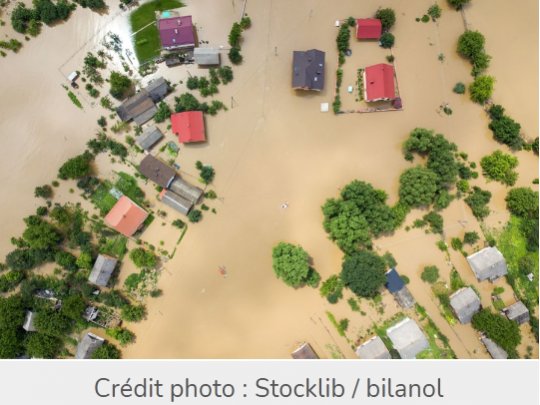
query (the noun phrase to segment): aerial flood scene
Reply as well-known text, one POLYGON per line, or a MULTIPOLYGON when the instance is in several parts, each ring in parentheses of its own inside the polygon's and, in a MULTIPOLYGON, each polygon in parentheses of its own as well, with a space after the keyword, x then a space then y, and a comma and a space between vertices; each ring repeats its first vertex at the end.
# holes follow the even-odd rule
POLYGON ((538 359, 538 83, 538 1, 487 0, 147 0, 0 0, 0 132, 4 147, 0 167, 2 196, 0 252, 0 358, 45 359, 252 359, 538 359))

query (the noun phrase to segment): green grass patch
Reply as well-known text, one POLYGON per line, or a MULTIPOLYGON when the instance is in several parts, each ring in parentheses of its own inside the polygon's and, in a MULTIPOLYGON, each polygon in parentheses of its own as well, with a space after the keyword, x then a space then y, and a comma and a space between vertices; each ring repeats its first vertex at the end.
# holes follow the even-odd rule
POLYGON ((106 238, 105 242, 99 247, 99 253, 106 254, 115 257, 121 260, 127 252, 127 238, 121 235, 117 235, 117 236, 106 238))
POLYGON ((422 322, 422 327, 428 339, 429 344, 429 348, 421 352, 417 355, 417 359, 455 359, 456 356, 449 344, 447 337, 441 333, 437 326, 427 314, 423 308, 417 304, 416 309, 417 312, 425 322, 422 322))
POLYGON ((135 51, 137 58, 141 64, 150 60, 160 55, 161 46, 159 34, 156 23, 156 11, 163 11, 182 7, 183 3, 177 0, 155 0, 142 5, 131 13, 130 20, 132 32, 136 33, 133 37, 133 42, 135 51))
POLYGON ((102 215, 106 215, 112 208, 117 202, 116 198, 109 193, 110 189, 112 188, 112 184, 107 180, 99 185, 91 197, 91 201, 96 205, 102 215))
POLYGON ((374 329, 375 333, 382 339, 385 345, 389 351, 394 351, 393 345, 386 333, 387 329, 405 318, 406 316, 405 314, 400 312, 379 325, 375 324, 374 329))
POLYGON ((139 188, 137 184, 137 180, 132 176, 128 174, 123 172, 118 172, 118 178, 114 186, 117 189, 123 193, 126 196, 138 204, 142 205, 145 195, 143 191, 139 188))

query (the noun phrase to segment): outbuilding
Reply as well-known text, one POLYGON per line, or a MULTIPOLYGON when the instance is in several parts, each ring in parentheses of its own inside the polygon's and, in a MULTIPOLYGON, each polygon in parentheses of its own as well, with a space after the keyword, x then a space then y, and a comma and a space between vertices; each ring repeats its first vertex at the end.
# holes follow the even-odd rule
POLYGON ((36 316, 36 312, 31 311, 27 311, 23 325, 23 329, 28 332, 33 332, 37 331, 37 329, 34 324, 34 321, 36 316))
POLYGON ((204 192, 201 188, 192 185, 181 178, 177 176, 171 183, 169 189, 176 194, 191 202, 193 205, 198 203, 204 192))
POLYGON ((467 257, 467 260, 478 281, 488 280, 492 282, 505 275, 508 273, 507 265, 503 255, 496 247, 487 247, 467 257))
POLYGON ((521 324, 529 322, 530 318, 529 310, 522 301, 517 301, 517 302, 503 309, 503 311, 509 320, 515 321, 516 323, 521 324))
POLYGON ((397 269, 390 269, 386 274, 386 282, 385 286, 394 297, 400 306, 406 309, 412 307, 415 303, 414 298, 406 286, 403 280, 396 270, 397 269))
POLYGON ((454 293, 450 297, 450 305, 452 308, 454 313, 462 324, 470 323, 472 318, 476 313, 480 311, 481 307, 481 303, 479 298, 475 292, 471 287, 465 287, 460 289, 454 293))
POLYGON ((216 65, 220 65, 220 53, 218 49, 212 48, 203 48, 199 47, 194 49, 193 57, 196 64, 205 66, 216 65))
POLYGON ((164 137, 164 136, 160 129, 153 125, 143 130, 143 133, 137 137, 136 141, 139 146, 144 150, 149 150, 164 137))
POLYGON ((305 342, 302 344, 290 354, 293 359, 319 359, 319 357, 313 349, 311 345, 309 343, 305 342))
POLYGON ((95 350, 99 348, 105 341, 104 339, 90 332, 86 334, 78 345, 75 357, 77 359, 90 359, 95 350))
POLYGON ((193 203, 181 196, 167 189, 163 189, 160 194, 160 199, 163 203, 176 210, 184 215, 188 215, 190 211, 193 206, 193 203))
POLYGON ((93 284, 102 287, 106 287, 116 267, 117 263, 117 259, 108 255, 100 254, 97 258, 95 262, 92 270, 88 278, 88 281, 93 284))
POLYGON ((381 20, 373 18, 366 18, 362 19, 356 19, 356 38, 360 40, 377 40, 381 37, 382 33, 382 24, 381 20))
POLYGON ((372 338, 365 342, 356 349, 356 353, 359 358, 364 359, 391 359, 391 355, 381 338, 378 336, 373 336, 372 338))
POLYGON ((481 340, 482 342, 493 359, 507 359, 508 357, 508 353, 493 341, 490 339, 486 337, 482 337, 481 340))

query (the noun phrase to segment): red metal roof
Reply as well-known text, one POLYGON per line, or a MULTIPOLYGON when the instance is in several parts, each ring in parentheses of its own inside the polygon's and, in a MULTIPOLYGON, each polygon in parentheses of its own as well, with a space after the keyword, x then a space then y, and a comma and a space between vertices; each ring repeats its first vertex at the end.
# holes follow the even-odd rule
POLYGON ((174 113, 171 117, 172 132, 177 135, 180 143, 201 142, 206 141, 205 133, 205 129, 203 116, 203 112, 199 111, 187 111, 189 112, 174 113))
POLYGON ((105 223, 113 228, 120 233, 128 237, 132 236, 141 226, 148 216, 148 213, 126 196, 122 196, 110 211, 105 218, 105 223))
POLYGON ((386 64, 378 64, 365 68, 364 84, 365 90, 365 97, 366 101, 375 101, 388 99, 393 100, 396 96, 394 82, 394 69, 392 65, 386 64))
POLYGON ((356 26, 356 33, 357 39, 379 39, 382 33, 382 25, 381 20, 372 18, 366 19, 357 19, 356 26))

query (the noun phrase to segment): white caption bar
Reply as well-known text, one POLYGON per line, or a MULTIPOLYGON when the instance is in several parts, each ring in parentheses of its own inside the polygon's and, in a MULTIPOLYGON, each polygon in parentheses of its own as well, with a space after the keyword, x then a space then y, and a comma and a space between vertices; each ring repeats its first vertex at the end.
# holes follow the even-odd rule
POLYGON ((0 361, 0 402, 12 405, 38 403, 42 405, 75 404, 79 405, 114 404, 229 404, 240 405, 277 404, 281 405, 322 404, 347 404, 476 405, 480 404, 507 405, 515 402, 518 397, 521 405, 539 405, 539 361, 407 361, 403 360, 385 361, 284 360, 255 361, 243 360, 221 361, 217 360, 183 361, 30 361, 0 361))

